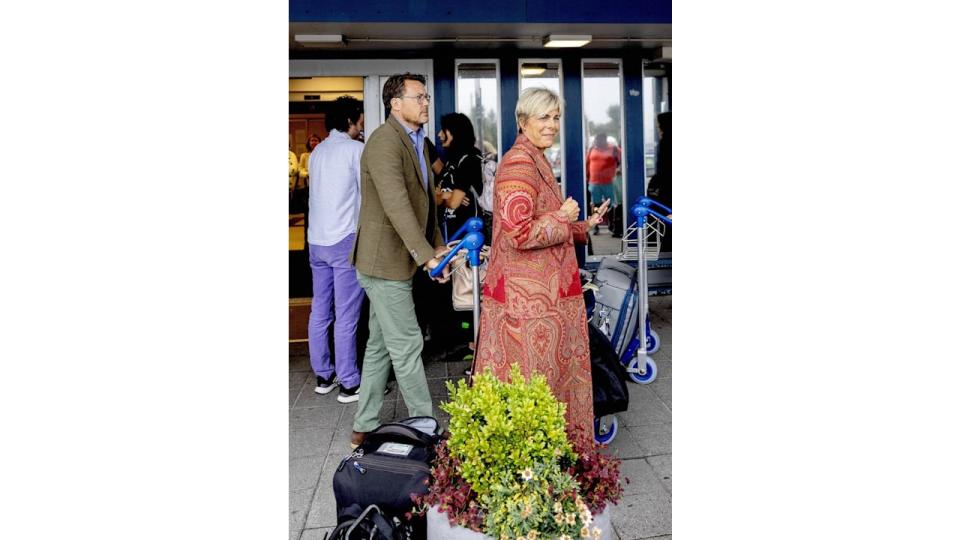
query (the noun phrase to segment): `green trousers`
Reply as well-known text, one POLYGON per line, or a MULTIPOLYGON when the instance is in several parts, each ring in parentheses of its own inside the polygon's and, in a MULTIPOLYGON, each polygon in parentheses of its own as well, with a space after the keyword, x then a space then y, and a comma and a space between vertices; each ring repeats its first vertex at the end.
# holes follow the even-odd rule
POLYGON ((380 425, 379 415, 390 370, 392 364, 401 394, 411 416, 433 416, 432 404, 421 356, 423 340, 415 313, 412 292, 412 278, 404 281, 382 279, 363 274, 358 271, 357 276, 370 301, 369 336, 363 361, 358 407, 352 430, 359 432, 369 432, 380 425))

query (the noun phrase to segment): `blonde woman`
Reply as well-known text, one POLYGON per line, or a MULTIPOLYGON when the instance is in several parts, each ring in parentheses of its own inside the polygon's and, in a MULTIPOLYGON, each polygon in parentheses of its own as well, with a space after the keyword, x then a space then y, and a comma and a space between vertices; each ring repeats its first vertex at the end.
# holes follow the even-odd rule
POLYGON ((512 148, 503 156, 495 181, 493 226, 490 261, 484 284, 476 368, 478 373, 489 366, 499 378, 506 378, 512 363, 517 362, 526 377, 535 372, 545 375, 556 397, 567 404, 566 417, 569 430, 585 430, 591 437, 593 432, 593 401, 587 321, 573 241, 586 244, 588 231, 600 222, 609 204, 605 202, 586 220, 578 221, 579 205, 571 198, 563 199, 544 151, 552 146, 560 127, 562 104, 556 93, 544 88, 529 88, 522 93, 516 107, 516 117, 520 132, 512 148))

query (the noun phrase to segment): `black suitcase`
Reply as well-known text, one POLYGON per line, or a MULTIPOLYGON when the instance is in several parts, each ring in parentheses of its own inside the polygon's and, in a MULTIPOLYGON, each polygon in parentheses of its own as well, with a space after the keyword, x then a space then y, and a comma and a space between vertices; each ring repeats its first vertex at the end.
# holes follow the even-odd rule
POLYGON ((368 433, 363 443, 353 452, 342 459, 333 478, 333 487, 337 505, 338 524, 353 517, 344 512, 351 507, 366 508, 370 505, 376 505, 383 515, 400 520, 411 538, 425 538, 425 519, 418 519, 408 523, 403 516, 414 508, 411 495, 426 493, 429 485, 431 464, 436 455, 436 447, 440 440, 440 431, 438 421, 431 417, 413 417, 383 425, 368 433))
POLYGON ((591 369, 593 393, 594 417, 600 417, 627 410, 629 403, 629 393, 626 383, 627 374, 613 347, 602 332, 592 325, 588 324, 589 338, 591 357, 591 369))

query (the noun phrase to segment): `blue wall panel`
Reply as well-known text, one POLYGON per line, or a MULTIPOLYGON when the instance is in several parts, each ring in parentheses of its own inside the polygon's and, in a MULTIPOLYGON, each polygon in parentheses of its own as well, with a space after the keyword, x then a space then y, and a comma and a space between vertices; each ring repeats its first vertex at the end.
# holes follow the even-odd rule
POLYGON ((672 16, 671 0, 609 0, 596 4, 579 0, 485 0, 481 2, 458 2, 431 0, 367 0, 360 2, 334 2, 326 0, 289 0, 290 22, 308 22, 312 21, 339 22, 484 23, 522 23, 527 22, 574 23, 669 24, 672 16))
POLYGON ((518 131, 515 112, 517 102, 519 98, 518 57, 514 55, 500 57, 501 89, 501 97, 500 101, 501 111, 501 156, 512 147, 516 139, 518 131))
POLYGON ((598 2, 563 0, 526 0, 526 22, 573 23, 670 24, 672 15, 672 0, 605 0, 598 2))
MULTIPOLYGON (((454 86, 455 68, 453 58, 445 56, 436 56, 433 63, 434 77, 434 103, 435 125, 438 132, 439 130, 439 121, 442 116, 449 113, 455 112, 455 84, 454 86)), ((436 134, 430 134, 431 139, 438 145, 441 144, 436 139, 436 134)))
MULTIPOLYGON (((576 200, 581 209, 581 218, 585 218, 588 209, 585 202, 583 123, 581 61, 579 57, 566 56, 562 58, 563 92, 564 110, 562 116, 562 123, 565 167, 563 173, 566 195, 576 200)), ((576 243, 577 256, 579 265, 583 268, 586 247, 576 243)))
MULTIPOLYGON (((635 55, 624 55, 623 60, 624 86, 624 116, 625 144, 624 149, 627 172, 626 201, 628 205, 644 194, 645 174, 644 168, 643 109, 642 60, 635 55)), ((628 216, 625 220, 625 225, 630 223, 634 220, 628 216)))

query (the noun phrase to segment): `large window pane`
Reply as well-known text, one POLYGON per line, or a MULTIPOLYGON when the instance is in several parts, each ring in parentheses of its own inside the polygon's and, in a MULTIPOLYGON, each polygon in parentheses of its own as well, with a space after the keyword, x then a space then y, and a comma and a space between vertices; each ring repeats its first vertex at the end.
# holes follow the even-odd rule
POLYGON ((500 141, 499 62, 495 60, 457 60, 456 93, 457 112, 463 113, 471 119, 477 139, 477 147, 484 153, 496 158, 500 156, 500 141))
POLYGON ((621 252, 620 235, 623 229, 622 223, 625 219, 623 164, 622 97, 621 66, 619 60, 591 60, 583 60, 583 105, 585 184, 588 202, 588 216, 591 206, 599 206, 604 199, 609 199, 611 207, 606 221, 592 237, 593 255, 609 255, 621 252))
MULTIPOLYGON (((537 87, 542 87, 552 90, 562 98, 561 85, 561 65, 558 59, 547 60, 531 59, 521 59, 519 71, 520 75, 520 92, 528 88, 537 87)), ((566 192, 561 174, 564 169, 564 158, 562 148, 563 130, 561 129, 551 147, 544 152, 552 167, 554 176, 561 187, 562 192, 566 192)))

